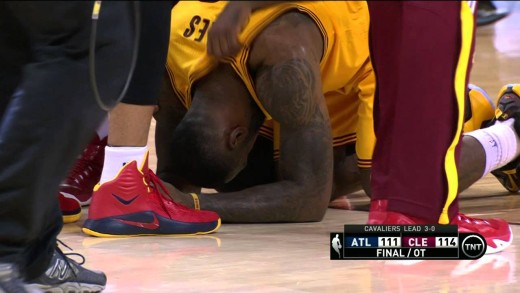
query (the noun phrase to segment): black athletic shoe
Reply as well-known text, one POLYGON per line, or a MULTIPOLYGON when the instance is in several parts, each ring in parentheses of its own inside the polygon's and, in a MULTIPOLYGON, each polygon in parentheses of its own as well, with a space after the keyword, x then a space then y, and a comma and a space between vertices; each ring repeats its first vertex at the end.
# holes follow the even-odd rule
POLYGON ((101 292, 105 287, 107 279, 105 274, 101 272, 89 270, 83 267, 84 258, 81 254, 72 253, 65 255, 58 247, 54 253, 54 254, 47 270, 42 276, 28 282, 30 286, 38 288, 44 292, 57 293, 88 293, 101 292), (75 255, 82 258, 82 262, 79 263, 66 256, 68 255, 75 255))
MULTIPOLYGON (((520 135, 520 84, 511 84, 503 87, 501 90, 499 95, 498 106, 496 113, 495 119, 499 121, 503 121, 511 118, 515 118, 514 126, 516 133, 520 135)), ((516 193, 520 191, 520 157, 519 157, 502 167, 491 172, 498 180, 509 192, 516 193)))
POLYGON ((26 287, 19 275, 17 268, 12 264, 4 263, 0 263, 0 293, 32 293, 43 292, 37 289, 33 289, 26 287))
POLYGON ((477 26, 482 26, 491 24, 496 22, 504 18, 510 14, 510 11, 506 9, 499 9, 490 1, 479 1, 477 9, 477 15, 476 20, 477 26))

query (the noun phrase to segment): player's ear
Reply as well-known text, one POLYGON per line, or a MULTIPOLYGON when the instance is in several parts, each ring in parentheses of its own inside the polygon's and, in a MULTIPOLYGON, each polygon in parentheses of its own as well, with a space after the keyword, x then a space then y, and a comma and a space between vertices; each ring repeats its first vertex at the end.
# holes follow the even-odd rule
POLYGON ((239 147, 239 146, 243 144, 247 137, 247 128, 242 126, 238 126, 231 130, 229 137, 229 139, 228 144, 231 149, 235 149, 239 147))

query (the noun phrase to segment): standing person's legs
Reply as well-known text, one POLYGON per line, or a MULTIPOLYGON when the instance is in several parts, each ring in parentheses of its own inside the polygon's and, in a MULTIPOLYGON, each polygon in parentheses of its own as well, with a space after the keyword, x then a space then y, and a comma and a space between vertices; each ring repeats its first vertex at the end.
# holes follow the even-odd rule
MULTIPOLYGON (((377 91, 374 114, 377 143, 375 149, 372 176, 373 199, 387 199, 389 210, 420 218, 433 223, 437 222, 444 207, 450 207, 450 219, 456 215, 458 208, 456 199, 457 191, 457 175, 456 162, 459 151, 458 143, 462 126, 464 95, 472 42, 473 28, 460 27, 461 2, 369 2, 371 22, 371 51, 377 78, 377 91)), ((445 223, 449 222, 445 214, 441 221, 445 223)))
MULTIPOLYGON (((15 91, 22 79, 22 74, 23 66, 31 60, 32 56, 30 48, 29 37, 14 15, 8 8, 5 2, 0 2, 0 106, 0 114, 1 119, 0 138, 3 138, 4 121, 7 120, 4 114, 8 110, 8 106, 15 91)), ((5 210, 3 204, 0 210, 0 222, 2 226, 0 230, 0 263, 12 263, 18 266, 25 266, 21 253, 25 247, 17 247, 18 243, 16 237, 11 240, 11 235, 17 233, 18 238, 21 238, 26 230, 18 230, 16 226, 19 222, 14 219, 20 219, 20 214, 15 218, 11 218, 12 215, 8 214, 9 210, 5 210), (22 232, 20 235, 16 232, 22 232)), ((15 196, 10 199, 4 193, 0 193, 0 203, 17 204, 26 199, 15 196)), ((49 258, 55 246, 42 248, 42 250, 48 249, 47 253, 42 253, 39 255, 49 258)), ((58 221, 55 225, 56 231, 51 231, 50 237, 54 236, 58 233, 61 226, 58 221)), ((30 218, 27 227, 23 224, 22 228, 30 228, 32 223, 30 218)), ((2 178, 2 172, 0 172, 0 186, 4 185, 2 178)), ((5 153, 2 148, 0 151, 0 161, 5 153)), ((7 142, 2 140, 0 146, 7 142)), ((27 235, 29 238, 33 235, 27 235)))
POLYGON ((371 52, 377 79, 377 91, 374 110, 375 130, 377 141, 373 158, 372 185, 373 194, 369 216, 369 223, 374 224, 457 224, 460 232, 480 233, 487 241, 487 253, 500 252, 512 243, 512 232, 507 222, 500 219, 474 219, 458 213, 457 195, 458 191, 458 178, 457 163, 459 155, 464 105, 464 94, 467 89, 467 82, 473 45, 474 25, 474 2, 369 2, 371 22, 371 52))
POLYGON ((140 165, 148 148, 147 143, 151 120, 156 106, 162 77, 165 68, 166 56, 168 48, 171 8, 175 2, 169 1, 140 1, 141 31, 139 43, 139 51, 135 70, 127 93, 121 102, 112 109, 107 118, 97 130, 97 132, 60 187, 59 198, 64 221, 68 223, 78 221, 81 215, 81 206, 90 204, 94 186, 99 182, 103 183, 113 179, 125 162, 136 160, 140 165))
POLYGON ((101 237, 124 235, 141 235, 202 234, 214 232, 220 227, 220 218, 216 213, 208 211, 189 209, 173 201, 157 176, 148 168, 147 139, 152 115, 157 103, 164 71, 169 43, 170 18, 173 2, 161 2, 149 7, 148 16, 150 33, 143 32, 143 37, 149 36, 149 40, 140 42, 145 47, 141 48, 135 75, 128 93, 122 103, 110 113, 109 143, 116 146, 106 146, 104 166, 99 185, 95 186, 87 220, 82 231, 90 235, 101 237))
POLYGON ((141 165, 144 155, 148 150, 147 143, 151 120, 157 104, 159 93, 164 72, 169 44, 171 10, 176 1, 142 1, 142 34, 140 50, 136 70, 127 94, 123 100, 109 113, 108 146, 105 151, 105 159, 100 183, 112 180, 124 163, 135 160, 141 165))
MULTIPOLYGON (((93 97, 89 82, 88 69, 88 42, 90 35, 90 20, 93 2, 10 2, 1 5, 2 14, 10 15, 9 22, 2 20, 0 30, 4 34, 20 34, 29 40, 32 55, 28 63, 18 68, 22 73, 18 88, 4 114, 0 131, 0 240, 0 262, 17 264, 26 279, 30 280, 43 275, 56 248, 56 237, 61 229, 61 217, 55 196, 60 182, 79 152, 91 136, 104 115, 93 97)), ((99 85, 104 96, 115 97, 122 87, 129 68, 130 54, 130 28, 128 4, 121 2, 117 4, 104 4, 98 25, 103 28, 98 34, 98 80, 111 80, 99 85), (129 28, 128 32, 120 28, 129 28)), ((9 56, 0 53, 2 65, 9 56)), ((17 44, 1 40, 5 46, 17 44)))

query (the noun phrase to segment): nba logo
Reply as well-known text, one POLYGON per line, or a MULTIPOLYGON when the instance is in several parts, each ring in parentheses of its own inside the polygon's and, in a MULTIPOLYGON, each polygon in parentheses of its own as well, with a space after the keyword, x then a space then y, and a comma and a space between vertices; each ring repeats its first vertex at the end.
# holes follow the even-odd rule
POLYGON ((330 233, 330 259, 333 260, 338 260, 343 258, 342 244, 343 234, 344 233, 330 233))

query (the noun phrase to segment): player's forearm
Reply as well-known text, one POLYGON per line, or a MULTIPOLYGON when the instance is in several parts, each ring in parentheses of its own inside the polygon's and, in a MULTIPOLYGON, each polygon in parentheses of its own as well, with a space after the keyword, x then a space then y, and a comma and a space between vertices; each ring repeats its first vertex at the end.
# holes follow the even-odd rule
POLYGON ((201 208, 216 211, 227 222, 299 222, 320 221, 326 211, 332 190, 332 144, 328 127, 308 127, 304 129, 282 130, 282 150, 283 156, 280 160, 279 165, 280 180, 276 182, 254 186, 237 192, 202 195, 200 199, 201 208))
MULTIPOLYGON (((327 179, 327 172, 316 172, 308 175, 306 182, 300 182, 284 180, 268 184, 258 185, 235 192, 203 193, 198 195, 200 209, 214 211, 218 213, 224 222, 247 223, 300 222, 321 221, 328 206, 331 194, 331 184, 327 179)), ((195 208, 195 202, 193 196, 184 187, 182 192, 167 181, 163 183, 174 200, 190 208, 195 208)))
MULTIPOLYGON (((203 193, 198 195, 200 209, 214 211, 218 213, 224 222, 259 223, 288 222, 302 222, 321 221, 328 205, 331 190, 327 184, 315 184, 316 181, 306 184, 285 180, 267 184, 254 186, 237 192, 203 193)), ((163 182, 174 200, 190 208, 195 208, 195 202, 193 196, 187 190, 181 191, 168 182, 163 182)), ((316 175, 319 181, 320 175, 316 175)))
POLYGON ((236 192, 209 194, 200 194, 200 208, 217 212, 221 217, 224 222, 260 223, 277 222, 301 222, 320 221, 325 213, 330 197, 330 189, 302 185, 291 181, 285 180, 269 184, 259 185, 236 192))

